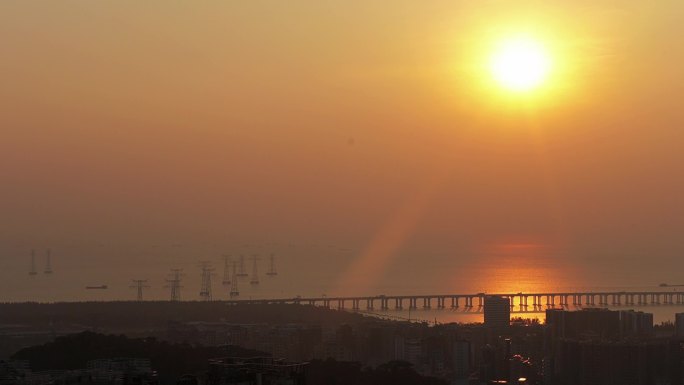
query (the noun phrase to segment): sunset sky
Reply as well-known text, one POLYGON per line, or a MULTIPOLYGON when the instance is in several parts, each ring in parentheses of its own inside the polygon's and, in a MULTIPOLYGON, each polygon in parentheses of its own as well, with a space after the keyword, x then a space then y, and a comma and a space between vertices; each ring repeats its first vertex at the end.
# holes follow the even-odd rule
POLYGON ((424 291, 511 290, 481 276, 478 285, 456 286, 457 270, 479 266, 506 266, 506 275, 539 273, 524 261, 564 270, 535 278, 566 279, 569 285, 600 286, 605 271, 612 285, 645 285, 676 281, 684 266, 684 43, 684 4, 680 1, 575 1, 571 2, 451 1, 64 1, 0 1, 0 282, 3 290, 25 284, 30 250, 53 247, 66 275, 70 266, 117 266, 118 273, 102 273, 94 280, 126 283, 136 275, 121 266, 145 266, 163 276, 169 270, 161 255, 146 262, 129 252, 134 247, 184 245, 187 267, 248 244, 309 245, 334 245, 335 252, 320 249, 289 253, 291 277, 321 276, 319 284, 296 290, 373 293, 407 281, 424 291), (524 35, 541 46, 552 64, 541 85, 523 93, 505 88, 492 77, 489 60, 502 40, 524 35), (108 251, 97 252, 97 245, 112 245, 108 251))

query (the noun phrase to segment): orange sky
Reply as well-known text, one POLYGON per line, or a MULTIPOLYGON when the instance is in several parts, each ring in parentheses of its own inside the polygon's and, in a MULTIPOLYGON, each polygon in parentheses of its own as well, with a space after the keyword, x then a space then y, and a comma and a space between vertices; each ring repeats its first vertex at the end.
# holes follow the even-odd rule
MULTIPOLYGON (((178 2, 0 1, 0 236, 5 266, 25 266, 27 248, 85 243, 210 244, 226 248, 246 242, 332 243, 353 251, 343 255, 319 255, 312 272, 330 265, 330 291, 337 286, 373 290, 374 282, 416 270, 416 260, 433 265, 474 261, 491 246, 534 242, 554 251, 544 255, 567 262, 628 257, 661 262, 652 270, 654 281, 684 267, 682 235, 684 228, 684 132, 684 45, 680 43, 684 6, 678 1, 479 2, 420 1, 178 2), (490 83, 480 61, 497 38, 519 32, 532 34, 547 44, 556 64, 546 88, 530 96, 511 96, 490 83), (370 265, 372 274, 353 273, 370 265)), ((450 284, 447 275, 441 281, 421 280, 439 290, 450 284)))

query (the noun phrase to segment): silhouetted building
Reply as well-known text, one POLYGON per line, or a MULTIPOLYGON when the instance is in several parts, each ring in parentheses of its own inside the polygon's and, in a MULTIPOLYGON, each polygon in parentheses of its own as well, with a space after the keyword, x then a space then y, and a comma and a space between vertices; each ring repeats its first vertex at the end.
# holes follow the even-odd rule
POLYGON ((102 359, 92 360, 87 363, 87 372, 94 383, 100 384, 121 384, 152 385, 158 383, 156 372, 152 370, 149 359, 129 358, 115 358, 111 359, 102 359))
POLYGON ((610 311, 606 309, 585 309, 578 311, 569 311, 557 309, 550 309, 546 311, 546 324, 550 334, 552 341, 564 338, 572 339, 577 338, 596 338, 600 339, 609 338, 618 338, 620 331, 620 313, 616 311, 610 311))
POLYGON ((636 336, 640 336, 644 337, 653 335, 654 331, 653 326, 653 314, 649 313, 639 312, 632 310, 625 311, 620 311, 620 337, 636 336))
POLYGON ((394 330, 387 325, 381 325, 379 326, 374 326, 367 330, 367 356, 366 361, 373 365, 376 365, 390 361, 394 358, 394 330))
POLYGON ((484 325, 488 327, 497 328, 504 328, 510 326, 510 299, 506 297, 490 296, 486 296, 484 299, 484 325))
POLYGON ((414 338, 407 338, 399 336, 395 339, 395 359, 408 362, 419 368, 422 363, 422 353, 423 347, 420 339, 414 338))
POLYGON ((471 362, 471 342, 464 340, 455 340, 452 345, 452 364, 454 373, 456 378, 462 378, 466 377, 470 374, 471 362))
POLYGON ((644 385, 661 384, 680 385, 682 380, 681 374, 682 360, 681 348, 678 344, 668 340, 628 341, 592 341, 564 340, 559 343, 560 350, 556 358, 557 364, 553 384, 584 385, 618 384, 623 385, 644 385))
POLYGON ((676 313, 675 316, 675 335, 680 338, 684 338, 684 313, 676 313))
POLYGON ((564 338, 571 339, 615 339, 623 337, 647 337, 653 335, 653 314, 633 311, 611 311, 607 309, 585 309, 578 311, 569 311, 549 308, 546 312, 546 324, 552 340, 564 338))
POLYGON ((210 385, 302 385, 305 383, 305 363, 287 363, 282 360, 278 360, 268 357, 258 357, 254 358, 219 358, 210 360, 205 384, 210 385))
POLYGON ((159 385, 156 371, 152 370, 148 359, 122 358, 91 360, 87 364, 87 369, 61 370, 52 370, 41 372, 31 372, 27 361, 0 361, 0 385, 121 385, 159 385))
POLYGON ((530 360, 519 355, 515 355, 509 359, 509 384, 521 384, 536 383, 537 377, 534 366, 530 360))
POLYGON ((508 381, 510 374, 510 366, 509 361, 510 357, 510 339, 499 339, 493 344, 482 346, 481 353, 481 358, 479 368, 479 378, 481 382, 489 383, 492 381, 504 381, 501 383, 506 383, 508 381))

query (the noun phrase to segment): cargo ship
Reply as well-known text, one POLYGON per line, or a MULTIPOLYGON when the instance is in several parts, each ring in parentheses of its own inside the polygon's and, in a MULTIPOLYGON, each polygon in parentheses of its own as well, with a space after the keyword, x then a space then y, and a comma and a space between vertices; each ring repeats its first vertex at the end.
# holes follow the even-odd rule
POLYGON ((97 286, 86 286, 85 289, 90 290, 97 290, 108 289, 108 286, 106 285, 101 285, 97 286))

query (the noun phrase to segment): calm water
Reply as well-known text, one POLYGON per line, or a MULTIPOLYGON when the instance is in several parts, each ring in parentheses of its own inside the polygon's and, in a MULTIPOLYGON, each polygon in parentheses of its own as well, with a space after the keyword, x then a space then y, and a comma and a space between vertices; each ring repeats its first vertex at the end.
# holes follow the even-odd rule
MULTIPOLYGON (((186 300, 199 299, 200 275, 199 260, 210 260, 214 263, 213 294, 215 299, 227 299, 229 287, 221 285, 223 274, 222 253, 227 249, 246 255, 257 253, 263 258, 258 264, 260 285, 249 285, 249 277, 239 281, 240 298, 260 298, 332 295, 425 294, 494 292, 521 292, 591 290, 659 290, 658 283, 679 283, 681 269, 677 268, 679 261, 660 261, 644 264, 644 258, 568 258, 547 253, 543 250, 516 248, 510 250, 462 253, 431 253, 408 252, 398 255, 386 264, 377 276, 360 275, 343 281, 352 283, 339 287, 340 277, 358 253, 353 250, 332 245, 271 245, 263 246, 201 246, 71 245, 53 246, 53 275, 41 274, 44 267, 44 249, 37 249, 38 276, 28 276, 30 246, 0 247, 0 301, 39 301, 126 300, 135 298, 136 292, 130 286, 132 279, 148 279, 151 288, 145 291, 145 299, 169 299, 169 289, 165 287, 169 268, 180 268, 184 270, 182 298, 186 300), (264 274, 268 268, 268 254, 276 252, 277 277, 269 277, 264 274), (85 290, 86 285, 108 285, 108 290, 85 290)), ((412 319, 467 322, 481 320, 482 316, 460 310, 427 310, 417 309, 410 315, 412 319)), ((656 322, 672 320, 675 312, 684 312, 684 307, 668 306, 647 306, 638 309, 654 313, 656 322)), ((390 311, 386 314, 395 317, 409 317, 408 311, 390 311)), ((252 264, 246 260, 246 271, 251 274, 252 264)), ((544 317, 542 313, 525 315, 544 317)))

